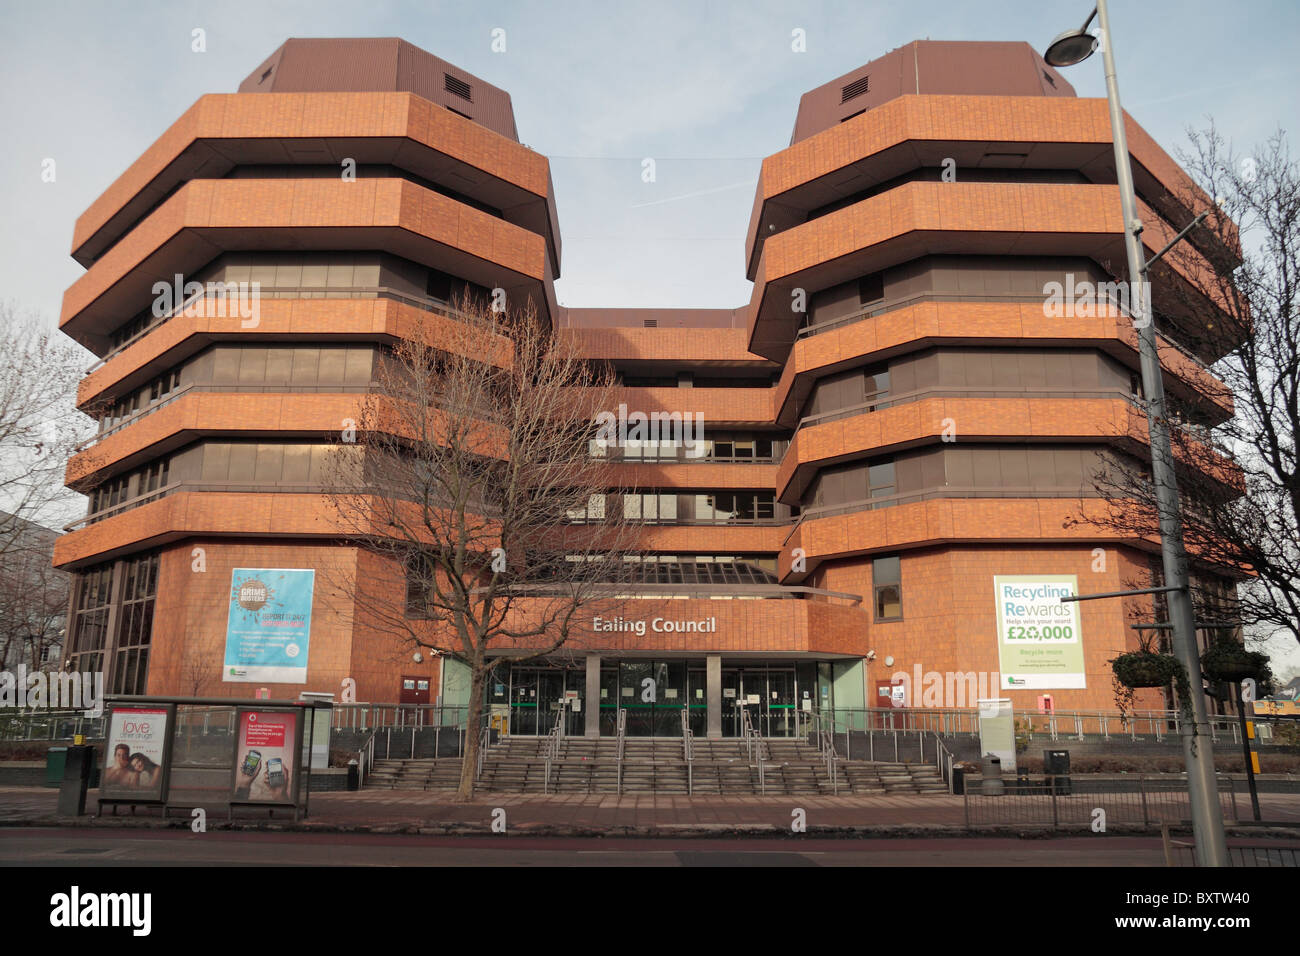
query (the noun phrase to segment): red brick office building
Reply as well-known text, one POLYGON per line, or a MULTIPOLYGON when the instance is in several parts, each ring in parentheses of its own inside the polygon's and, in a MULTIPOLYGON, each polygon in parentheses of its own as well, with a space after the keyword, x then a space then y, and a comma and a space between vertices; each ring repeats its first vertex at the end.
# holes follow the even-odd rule
MULTIPOLYGON (((1106 101, 1082 98, 1026 44, 917 42, 803 95, 790 146, 763 161, 742 263, 754 292, 733 310, 563 309, 555 300, 562 241, 547 158, 519 143, 508 94, 401 40, 289 40, 232 93, 201 96, 76 222, 72 254, 88 270, 65 294, 60 327, 100 356, 77 397, 101 418, 101 433, 69 462, 67 484, 90 495, 89 515, 58 543, 55 564, 76 574, 67 655, 78 670, 103 668, 115 693, 250 694, 224 658, 238 569, 315 570, 309 642, 300 679, 267 685, 277 697, 356 684, 357 700, 463 702, 463 681, 351 612, 347 579, 384 572, 340 535, 321 487, 318 461, 369 387, 376 357, 422 314, 446 313, 450 288, 467 282, 532 300, 554 327, 618 370, 628 409, 702 413, 708 454, 687 460, 674 448, 622 448, 623 468, 637 489, 649 588, 634 612, 643 628, 591 635, 561 661, 502 669, 488 702, 509 708, 515 732, 545 732, 544 704, 568 692, 591 705, 571 716, 573 732, 608 732, 618 707, 635 708, 630 733, 675 733, 685 703, 704 733, 735 733, 736 702, 751 703, 762 733, 789 733, 791 710, 884 706, 897 675, 991 675, 987 693, 1011 697, 1017 708, 1114 709, 1108 659, 1133 645, 1132 614, 1152 615, 1135 601, 1076 604, 1080 664, 1071 678, 1017 689, 1000 679, 997 576, 1073 577, 1079 593, 1120 590, 1146 575, 1158 548, 1087 524, 1099 507, 1088 476, 1112 456, 1145 453, 1135 330, 1115 307, 1058 315, 1044 305, 1050 283, 1108 282, 1125 258, 1106 101), (156 282, 257 282, 258 318, 157 309, 156 282), (646 708, 636 690, 651 675, 662 696, 646 708), (679 633, 663 621, 709 621, 705 629, 679 633)), ((1175 201, 1187 177, 1131 118, 1127 124, 1145 239, 1154 252, 1190 214, 1175 201)), ((1161 293, 1183 278, 1168 264, 1153 275, 1167 390, 1178 395, 1209 381, 1212 356, 1177 344, 1187 322, 1161 293)), ((1203 412, 1209 423, 1232 414, 1227 395, 1203 412)), ((912 688, 912 706, 975 704, 925 696, 912 688)))

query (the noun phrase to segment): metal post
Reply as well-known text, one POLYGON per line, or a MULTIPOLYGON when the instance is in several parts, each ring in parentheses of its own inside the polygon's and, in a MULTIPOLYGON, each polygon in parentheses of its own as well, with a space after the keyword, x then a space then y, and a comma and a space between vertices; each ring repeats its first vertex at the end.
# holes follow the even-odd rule
POLYGON ((1228 865, 1223 820, 1215 786, 1212 749, 1204 745, 1206 715, 1183 541, 1177 484, 1173 466, 1157 341, 1150 305, 1142 301, 1148 274, 1139 238, 1141 230, 1113 54, 1115 33, 1110 28, 1107 0, 1098 0, 1097 5, 1118 184, 1120 189, 1130 290, 1130 312, 1135 316, 1140 350, 1142 379, 1152 453, 1152 476, 1156 490, 1165 586, 1179 588, 1167 594, 1175 655, 1184 667, 1191 690, 1193 723, 1183 729, 1184 756, 1188 775, 1192 822, 1199 865, 1212 867, 1228 865))
POLYGON ((1261 822, 1261 816, 1255 777, 1255 763, 1257 758, 1252 749, 1253 733, 1253 727, 1248 728, 1240 682, 1233 680, 1243 747, 1244 767, 1250 792, 1254 821, 1261 822))

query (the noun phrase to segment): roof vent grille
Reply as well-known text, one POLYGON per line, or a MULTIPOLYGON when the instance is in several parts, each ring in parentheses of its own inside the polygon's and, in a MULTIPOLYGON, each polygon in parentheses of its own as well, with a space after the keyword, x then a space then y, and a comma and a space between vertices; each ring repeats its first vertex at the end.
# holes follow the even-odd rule
POLYGON ((842 104, 860 95, 869 91, 869 74, 847 85, 842 88, 842 104))
POLYGON ((471 86, 467 83, 459 79, 448 74, 444 74, 445 84, 446 91, 450 92, 468 101, 472 101, 471 92, 471 86))

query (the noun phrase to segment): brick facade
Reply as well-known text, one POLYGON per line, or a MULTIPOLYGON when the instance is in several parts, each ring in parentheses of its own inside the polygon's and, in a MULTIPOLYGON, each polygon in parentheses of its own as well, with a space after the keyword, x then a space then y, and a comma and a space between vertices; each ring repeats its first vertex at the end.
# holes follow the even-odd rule
MULTIPOLYGON (((476 80, 489 105, 479 121, 423 96, 451 66, 407 45, 292 40, 266 63, 266 74, 294 65, 263 93, 255 74, 235 93, 202 96, 76 222, 72 253, 88 270, 65 293, 60 327, 102 356, 77 393, 83 410, 120 400, 214 346, 390 346, 426 319, 449 330, 458 319, 431 291, 446 276, 532 299, 554 330, 624 377, 618 400, 637 412, 694 412, 738 449, 703 461, 629 461, 614 468, 623 487, 698 497, 704 513, 723 495, 771 495, 775 517, 647 524, 637 546, 654 558, 692 563, 738 556, 772 566, 783 596, 746 600, 658 594, 590 608, 580 618, 710 621, 701 632, 579 630, 563 657, 703 659, 859 666, 865 695, 894 674, 998 672, 994 575, 1074 574, 1083 593, 1143 586, 1155 542, 1125 538, 1099 523, 1104 502, 1043 488, 929 486, 923 499, 814 510, 808 491, 827 468, 892 465, 895 454, 953 440, 984 448, 1054 447, 1146 453, 1146 423, 1124 386, 995 396, 963 384, 813 421, 807 405, 819 383, 931 350, 1086 350, 1115 375, 1138 370, 1136 333, 1117 307, 1069 319, 1050 316, 1035 296, 1005 294, 1008 284, 874 301, 862 290, 891 271, 982 270, 1104 268, 1124 257, 1105 103, 1043 86, 1041 60, 1023 44, 972 44, 962 59, 1018 81, 993 91, 971 66, 969 94, 938 87, 874 95, 868 108, 839 120, 835 83, 808 93, 799 112, 797 141, 763 162, 744 254, 753 295, 734 309, 563 309, 554 302, 561 244, 548 159, 514 140, 508 95, 476 80), (392 256, 415 274, 416 292, 377 288, 260 302, 259 322, 189 314, 147 320, 157 277, 195 274, 226 254, 353 252, 392 256), (364 74, 365 61, 331 75, 320 58, 380 55, 422 62, 419 90, 397 78, 357 92, 332 87, 337 77, 364 74), (876 621, 872 561, 900 558, 902 619, 876 621), (800 292, 863 307, 845 315, 791 310, 800 292), (382 172, 350 182, 321 171, 350 159, 382 172), (275 174, 229 175, 255 166, 279 166, 275 174), (955 161, 956 180, 941 181, 938 166, 955 161), (132 338, 119 334, 135 316, 145 324, 132 338)), ((393 563, 357 547, 328 497, 294 488, 206 486, 183 481, 112 505, 57 542, 55 565, 85 573, 139 554, 160 553, 147 682, 148 692, 247 696, 250 686, 220 679, 233 568, 310 568, 317 571, 306 685, 270 685, 272 697, 355 684, 357 700, 396 701, 404 675, 440 682, 438 656, 414 660, 410 633, 429 635, 422 623, 388 620, 362 599, 368 588, 405 609, 405 575, 393 563)), ((68 485, 85 492, 197 442, 329 442, 365 397, 280 385, 203 387, 136 410, 68 463, 68 485)), ((1151 615, 1150 602, 1097 601, 1080 605, 1087 689, 1052 691, 1057 709, 1114 709, 1108 659, 1135 645, 1130 622, 1151 615)), ((1171 232, 1162 215, 1191 182, 1130 117, 1128 127, 1147 245, 1159 248, 1171 232)), ((1191 354, 1176 343, 1179 317, 1159 329, 1167 389, 1177 396, 1208 389, 1207 417, 1231 415, 1231 398, 1205 367, 1215 356, 1191 354)), ((1040 691, 1011 690, 1016 708, 1035 708, 1040 691)), ((1181 281, 1172 265, 1157 280, 1181 281)), ((1138 703, 1160 707, 1158 691, 1138 703)))

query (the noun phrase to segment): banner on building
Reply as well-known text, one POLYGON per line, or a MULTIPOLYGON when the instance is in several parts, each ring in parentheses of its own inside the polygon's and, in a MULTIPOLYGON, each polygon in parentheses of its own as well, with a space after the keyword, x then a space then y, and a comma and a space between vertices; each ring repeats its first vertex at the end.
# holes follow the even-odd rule
POLYGON ((1014 773, 1017 766, 1016 757, 1014 717, 1011 699, 982 699, 977 702, 979 721, 980 751, 981 757, 990 755, 1000 758, 1002 773, 1014 773))
POLYGON ((105 765, 101 781, 100 799, 145 803, 162 802, 165 798, 171 739, 171 708, 167 706, 115 707, 110 714, 105 753, 105 765))
POLYGON ((230 682, 283 683, 306 683, 314 585, 314 569, 248 569, 236 568, 232 574, 223 674, 223 681, 230 682))
POLYGON ((1078 595, 1077 577, 1072 575, 1034 575, 1030 576, 994 576, 997 611, 998 645, 1002 690, 1082 689, 1086 687, 1084 660, 1078 603, 1060 601, 1060 597, 1078 595))

